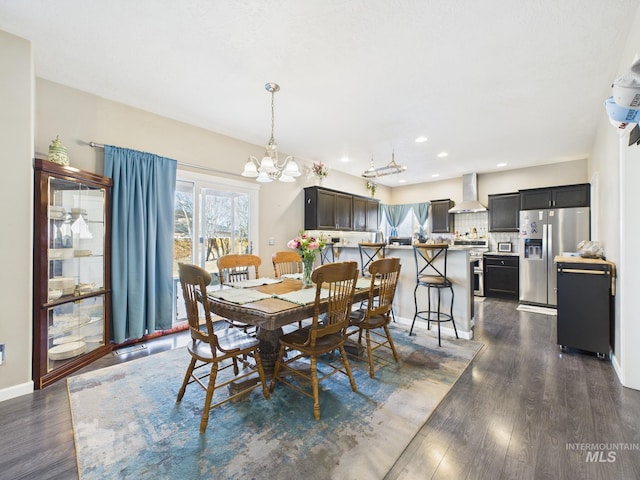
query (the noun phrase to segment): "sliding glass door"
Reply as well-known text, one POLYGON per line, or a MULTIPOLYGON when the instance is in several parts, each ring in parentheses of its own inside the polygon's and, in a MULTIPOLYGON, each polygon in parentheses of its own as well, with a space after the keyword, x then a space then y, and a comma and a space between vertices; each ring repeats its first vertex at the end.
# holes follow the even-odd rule
POLYGON ((253 253, 253 246, 257 245, 258 189, 257 185, 204 175, 196 175, 178 170, 175 199, 174 266, 174 323, 181 322, 186 319, 178 277, 178 262, 200 265, 212 274, 214 284, 218 283, 217 259, 222 255, 229 253, 253 253))

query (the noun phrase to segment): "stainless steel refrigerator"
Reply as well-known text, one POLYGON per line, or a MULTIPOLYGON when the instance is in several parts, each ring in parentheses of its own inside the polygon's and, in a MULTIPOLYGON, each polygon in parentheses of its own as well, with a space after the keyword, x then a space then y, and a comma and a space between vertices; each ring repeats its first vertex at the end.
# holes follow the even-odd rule
POLYGON ((557 303, 557 283, 556 268, 554 264, 554 257, 564 252, 576 252, 578 243, 583 240, 590 240, 590 209, 585 207, 573 208, 545 209, 520 211, 520 229, 519 250, 520 254, 519 275, 519 299, 521 303, 555 307, 557 303))

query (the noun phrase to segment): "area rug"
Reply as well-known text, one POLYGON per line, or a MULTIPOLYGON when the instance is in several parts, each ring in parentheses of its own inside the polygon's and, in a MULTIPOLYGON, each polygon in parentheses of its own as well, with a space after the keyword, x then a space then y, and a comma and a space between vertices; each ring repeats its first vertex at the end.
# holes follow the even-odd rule
POLYGON ((268 401, 257 388, 243 401, 225 404, 212 410, 207 430, 201 436, 199 427, 205 392, 196 385, 190 385, 181 403, 176 404, 175 399, 189 361, 189 355, 184 347, 72 377, 67 378, 79 472, 81 480, 104 479, 306 479, 382 479, 481 348, 482 343, 466 340, 443 340, 440 348, 436 338, 423 331, 409 338, 405 327, 393 325, 392 332, 401 361, 396 364, 387 350, 377 350, 375 379, 369 378, 367 360, 350 360, 359 393, 352 392, 346 376, 339 374, 320 383, 321 421, 314 421, 312 400, 279 383, 268 401))

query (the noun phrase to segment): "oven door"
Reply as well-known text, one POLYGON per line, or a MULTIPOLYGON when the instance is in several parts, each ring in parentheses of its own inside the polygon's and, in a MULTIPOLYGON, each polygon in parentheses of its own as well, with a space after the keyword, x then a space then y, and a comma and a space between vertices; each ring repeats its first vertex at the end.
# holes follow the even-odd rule
POLYGON ((473 273, 474 279, 473 283, 474 287, 474 295, 482 297, 484 296, 484 281, 483 262, 482 258, 472 260, 473 268, 473 273))

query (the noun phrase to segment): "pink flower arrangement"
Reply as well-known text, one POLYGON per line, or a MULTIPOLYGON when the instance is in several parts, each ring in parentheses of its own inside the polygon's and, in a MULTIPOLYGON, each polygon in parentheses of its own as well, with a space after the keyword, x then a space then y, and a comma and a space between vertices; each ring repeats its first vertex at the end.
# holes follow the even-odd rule
POLYGON ((312 236, 301 233, 299 236, 289 241, 286 245, 290 248, 298 251, 304 259, 314 259, 317 253, 324 248, 325 244, 324 240, 322 238, 318 239, 312 236))
POLYGON ((328 176, 328 170, 324 163, 322 162, 314 162, 312 168, 312 172, 315 176, 320 178, 324 178, 328 176))

